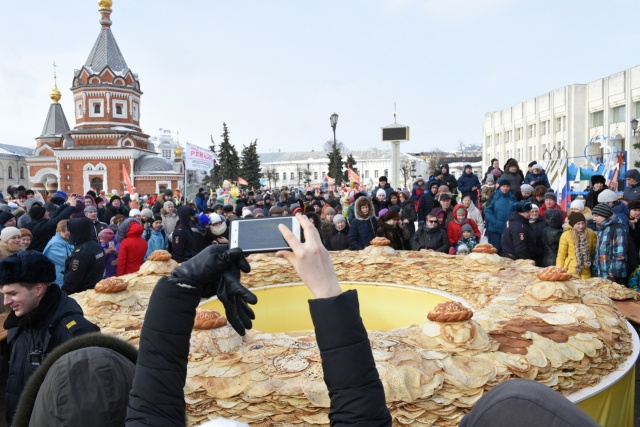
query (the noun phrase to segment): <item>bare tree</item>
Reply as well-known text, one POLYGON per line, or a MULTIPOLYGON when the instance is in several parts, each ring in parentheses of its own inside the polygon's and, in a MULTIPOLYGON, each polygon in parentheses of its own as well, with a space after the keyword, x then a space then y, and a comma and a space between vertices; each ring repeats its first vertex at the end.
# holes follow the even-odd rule
POLYGON ((400 164, 400 172, 404 180, 405 186, 408 188, 412 183, 413 174, 416 170, 413 168, 412 161, 411 163, 407 157, 403 157, 400 164))
POLYGON ((276 177, 276 171, 275 167, 271 166, 272 167, 267 167, 264 169, 263 176, 267 181, 268 182, 270 187, 274 189, 276 182, 277 184, 276 177), (273 186, 272 184, 273 181, 273 186))
POLYGON ((458 150, 460 154, 460 157, 465 157, 465 151, 466 147, 463 140, 458 140, 458 150))
POLYGON ((425 161, 429 160, 431 169, 433 169, 439 166, 444 158, 446 157, 446 153, 442 149, 438 148, 435 148, 430 151, 423 152, 424 158, 425 161))
MULTIPOLYGON (((323 151, 325 152, 329 152, 333 150, 333 140, 327 140, 323 145, 323 151)), ((343 152, 348 149, 344 143, 340 141, 336 141, 336 148, 341 152, 343 152)))

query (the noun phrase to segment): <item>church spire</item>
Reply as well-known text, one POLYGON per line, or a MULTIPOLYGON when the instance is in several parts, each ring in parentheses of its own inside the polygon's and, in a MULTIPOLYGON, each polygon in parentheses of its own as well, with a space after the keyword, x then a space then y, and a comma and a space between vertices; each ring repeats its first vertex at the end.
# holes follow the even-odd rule
POLYGON ((101 24, 103 28, 109 28, 113 22, 110 20, 110 15, 112 11, 111 6, 112 8, 112 0, 99 0, 98 3, 101 16, 100 24, 101 24))
POLYGON ((54 86, 50 93, 50 97, 54 104, 57 104, 61 98, 61 94, 57 87, 56 71, 56 67, 55 60, 53 64, 54 70, 54 86))

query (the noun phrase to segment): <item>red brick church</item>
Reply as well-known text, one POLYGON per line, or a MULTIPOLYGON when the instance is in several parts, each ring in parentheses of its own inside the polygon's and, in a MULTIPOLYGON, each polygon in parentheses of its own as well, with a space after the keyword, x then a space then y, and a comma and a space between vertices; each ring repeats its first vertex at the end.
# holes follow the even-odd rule
POLYGON ((180 147, 176 148, 176 158, 173 162, 158 155, 148 135, 144 133, 140 125, 141 103, 142 93, 138 76, 128 67, 111 30, 112 0, 100 0, 99 5, 101 30, 85 63, 79 70, 75 70, 71 90, 73 95, 76 126, 71 130, 59 102, 61 95, 54 79, 54 87, 50 94, 52 100, 42 133, 37 139, 33 156, 27 158, 29 179, 33 188, 50 194, 58 189, 71 193, 83 194, 92 188, 97 191, 104 190, 108 193, 115 189, 121 194, 124 190, 123 167, 131 182, 140 194, 160 193, 166 188, 176 189, 183 178, 180 147))

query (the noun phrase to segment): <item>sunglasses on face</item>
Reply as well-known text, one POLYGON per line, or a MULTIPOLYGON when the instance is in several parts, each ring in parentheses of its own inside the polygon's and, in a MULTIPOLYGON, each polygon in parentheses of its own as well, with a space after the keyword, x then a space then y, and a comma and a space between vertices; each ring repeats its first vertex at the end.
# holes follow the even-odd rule
POLYGON ((439 221, 435 220, 429 220, 426 222, 431 223, 436 223, 439 221))

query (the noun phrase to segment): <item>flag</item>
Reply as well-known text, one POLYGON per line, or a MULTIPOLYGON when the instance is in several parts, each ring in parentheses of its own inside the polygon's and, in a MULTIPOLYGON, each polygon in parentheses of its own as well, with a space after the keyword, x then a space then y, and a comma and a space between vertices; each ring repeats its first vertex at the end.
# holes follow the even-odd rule
POLYGON ((361 181, 359 175, 356 173, 348 166, 348 179, 360 183, 361 181))
POLYGON ((133 194, 131 181, 124 164, 122 162, 122 170, 123 180, 126 186, 127 190, 130 194, 133 194))
POLYGON ((248 186, 248 182, 242 178, 240 177, 239 176, 237 180, 238 184, 239 185, 243 185, 248 186))

